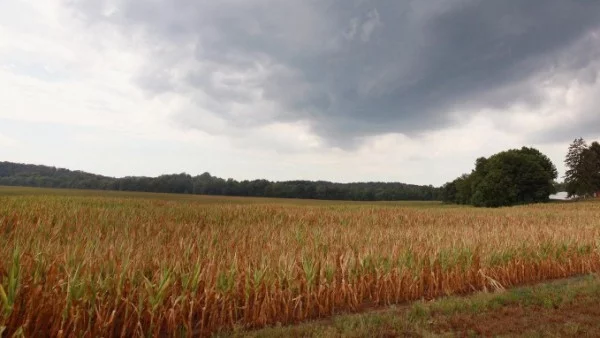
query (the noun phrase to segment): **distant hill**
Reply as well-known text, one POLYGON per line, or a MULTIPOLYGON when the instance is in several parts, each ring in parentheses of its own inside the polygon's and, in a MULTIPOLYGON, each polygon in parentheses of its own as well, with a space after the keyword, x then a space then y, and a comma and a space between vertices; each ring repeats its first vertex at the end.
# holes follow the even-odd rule
POLYGON ((142 177, 134 176, 119 178, 110 177, 79 171, 40 165, 24 164, 8 162, 0 162, 0 185, 57 188, 110 190, 215 195, 265 197, 315 199, 368 201, 397 200, 439 200, 439 188, 401 183, 374 182, 356 183, 336 183, 324 181, 308 181, 302 180, 274 182, 266 180, 251 180, 237 181, 233 179, 224 179, 205 173, 194 177, 186 173, 166 175, 155 177, 142 177))
POLYGON ((107 190, 113 190, 119 188, 116 184, 118 180, 114 178, 89 173, 81 171, 74 171, 66 169, 40 165, 24 164, 8 162, 0 162, 0 185, 17 186, 49 187, 54 188, 98 189, 107 190))

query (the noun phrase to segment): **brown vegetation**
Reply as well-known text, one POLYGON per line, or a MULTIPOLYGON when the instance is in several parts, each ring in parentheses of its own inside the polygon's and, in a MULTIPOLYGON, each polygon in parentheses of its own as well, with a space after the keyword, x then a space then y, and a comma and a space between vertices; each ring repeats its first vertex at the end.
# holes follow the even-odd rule
POLYGON ((600 203, 554 204, 492 210, 452 207, 448 208, 350 204, 294 205, 262 202, 255 204, 232 204, 141 199, 70 196, 0 196, 0 325, 9 336, 18 331, 28 335, 83 336, 203 335, 236 327, 254 328, 276 323, 293 323, 343 312, 445 295, 469 293, 476 290, 495 289, 600 270, 600 203))

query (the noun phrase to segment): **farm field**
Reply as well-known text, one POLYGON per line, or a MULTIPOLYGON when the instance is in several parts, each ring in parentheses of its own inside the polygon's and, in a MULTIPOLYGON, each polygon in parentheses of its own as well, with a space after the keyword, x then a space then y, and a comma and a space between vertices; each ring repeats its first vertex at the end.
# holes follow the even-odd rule
POLYGON ((466 296, 451 296, 431 301, 420 301, 357 314, 338 315, 331 318, 313 321, 296 325, 271 327, 252 331, 236 331, 220 334, 219 337, 272 338, 303 337, 421 337, 464 337, 468 336, 505 337, 600 337, 600 309, 598 305, 600 298, 600 280, 596 274, 522 287, 518 287, 501 292, 491 293, 480 292, 466 296))
POLYGON ((600 271, 600 202, 556 203, 497 209, 479 209, 428 202, 393 202, 371 203, 215 197, 21 188, 0 188, 0 329, 6 334, 65 336, 202 336, 251 330, 273 325, 285 325, 414 301, 485 291, 499 291, 513 287, 600 271))

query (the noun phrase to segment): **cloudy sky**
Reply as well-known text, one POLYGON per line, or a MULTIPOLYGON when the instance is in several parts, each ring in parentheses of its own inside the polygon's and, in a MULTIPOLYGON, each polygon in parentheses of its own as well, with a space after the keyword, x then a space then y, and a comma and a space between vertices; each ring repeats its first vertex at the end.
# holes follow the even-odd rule
POLYGON ((336 181, 393 181, 438 185, 472 169, 475 158, 513 147, 534 146, 549 155, 562 173, 564 155, 571 140, 577 137, 600 141, 600 1, 584 0, 405 0, 50 0, 1 0, 0 5, 0 160, 52 165, 116 176, 187 172, 195 175, 207 171, 217 176, 241 179, 322 179, 336 181))

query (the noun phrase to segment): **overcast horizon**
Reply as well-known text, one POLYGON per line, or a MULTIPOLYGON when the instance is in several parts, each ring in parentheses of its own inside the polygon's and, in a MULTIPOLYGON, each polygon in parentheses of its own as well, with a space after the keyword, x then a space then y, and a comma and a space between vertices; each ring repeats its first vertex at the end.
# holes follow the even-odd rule
POLYGON ((345 0, 233 0, 211 1, 177 0, 7 0, 0 2, 0 161, 41 164, 111 176, 149 176, 185 172, 195 175, 207 172, 222 178, 285 180, 323 180, 336 182, 383 181, 438 186, 472 170, 476 158, 512 148, 535 147, 551 158, 563 179, 565 154, 572 139, 600 140, 600 2, 576 0, 488 1, 462 0, 393 1, 345 0))

